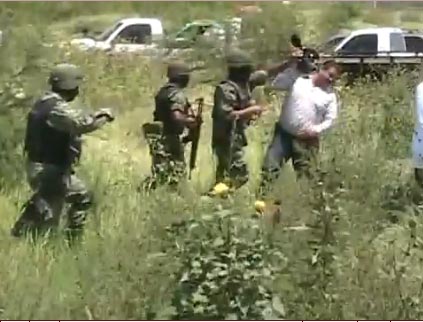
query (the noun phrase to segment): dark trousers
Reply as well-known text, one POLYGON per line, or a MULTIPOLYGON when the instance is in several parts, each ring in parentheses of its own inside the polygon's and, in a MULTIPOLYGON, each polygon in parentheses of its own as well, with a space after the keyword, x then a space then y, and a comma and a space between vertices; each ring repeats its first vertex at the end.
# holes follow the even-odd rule
POLYGON ((243 133, 235 133, 235 135, 232 147, 229 143, 221 142, 217 143, 217 142, 212 143, 212 149, 217 159, 216 176, 216 183, 226 183, 238 190, 239 188, 248 182, 249 176, 247 164, 244 158, 247 142, 243 133))
POLYGON ((415 168, 414 171, 415 180, 420 187, 423 188, 423 169, 415 168))
POLYGON ((269 190, 270 185, 277 179, 284 164, 290 160, 291 160, 297 176, 302 176, 311 177, 311 164, 317 154, 319 146, 318 139, 306 141, 299 139, 282 129, 278 123, 275 126, 273 137, 271 143, 268 148, 266 154, 262 168, 262 178, 259 190, 259 196, 263 197, 269 190))

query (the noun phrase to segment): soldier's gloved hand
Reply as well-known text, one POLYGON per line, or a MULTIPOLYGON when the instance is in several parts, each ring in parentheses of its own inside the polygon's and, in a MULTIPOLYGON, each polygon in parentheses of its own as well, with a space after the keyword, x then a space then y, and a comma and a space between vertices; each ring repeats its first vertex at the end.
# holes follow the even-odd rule
POLYGON ((104 108, 95 113, 95 117, 98 118, 102 117, 106 117, 109 122, 111 122, 115 119, 113 114, 110 108, 104 108))

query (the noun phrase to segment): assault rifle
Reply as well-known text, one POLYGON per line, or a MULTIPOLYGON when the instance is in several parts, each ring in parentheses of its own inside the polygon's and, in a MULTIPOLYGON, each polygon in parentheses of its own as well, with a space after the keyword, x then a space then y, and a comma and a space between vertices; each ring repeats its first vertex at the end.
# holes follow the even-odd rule
POLYGON ((196 127, 190 130, 189 136, 191 143, 191 150, 189 164, 189 179, 191 179, 191 174, 192 170, 196 167, 196 163, 198 147, 199 143, 201 129, 202 121, 202 115, 204 102, 204 98, 198 98, 196 101, 198 105, 197 110, 195 117, 197 121, 197 123, 196 127))

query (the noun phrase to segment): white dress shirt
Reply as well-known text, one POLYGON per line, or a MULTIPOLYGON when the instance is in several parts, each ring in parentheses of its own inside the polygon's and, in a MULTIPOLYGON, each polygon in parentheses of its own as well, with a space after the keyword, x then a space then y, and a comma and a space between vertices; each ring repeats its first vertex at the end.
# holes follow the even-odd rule
POLYGON ((314 85, 310 76, 302 76, 297 78, 283 104, 279 122, 280 126, 286 131, 294 136, 298 135, 301 131, 308 130, 314 130, 319 134, 330 128, 337 116, 338 110, 338 104, 336 95, 332 89, 324 90, 314 85))
POLYGON ((414 167, 421 169, 423 168, 423 82, 416 87, 415 100, 415 125, 412 142, 413 159, 414 167))

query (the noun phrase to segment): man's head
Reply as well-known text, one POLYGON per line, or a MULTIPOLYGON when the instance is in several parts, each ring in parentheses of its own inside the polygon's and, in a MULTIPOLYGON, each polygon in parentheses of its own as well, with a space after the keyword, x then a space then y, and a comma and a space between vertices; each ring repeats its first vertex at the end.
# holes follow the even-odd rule
POLYGON ((184 88, 189 85, 188 84, 190 79, 190 69, 188 65, 182 62, 173 62, 168 65, 167 74, 169 81, 174 83, 178 85, 182 88, 184 88))
POLYGON ((297 67, 300 72, 306 74, 308 74, 312 72, 317 70, 317 67, 315 63, 318 58, 319 60, 319 55, 317 51, 311 48, 303 48, 301 56, 297 58, 298 62, 297 63, 297 67))
POLYGON ((296 34, 292 34, 290 40, 290 45, 291 57, 296 58, 297 62, 297 68, 301 73, 308 74, 316 70, 317 66, 315 64, 315 60, 319 59, 319 55, 317 51, 311 48, 303 46, 301 38, 296 34))
POLYGON ((334 61, 333 60, 329 60, 324 63, 318 72, 315 77, 315 84, 320 87, 325 88, 332 85, 341 75, 341 69, 339 65, 334 61))
POLYGON ((234 49, 228 54, 227 58, 227 62, 229 75, 228 74, 229 79, 235 82, 240 83, 247 83, 253 70, 253 65, 251 57, 247 53, 243 51, 238 49, 234 49))
POLYGON ((79 93, 79 87, 82 82, 83 78, 83 74, 80 69, 76 66, 72 64, 57 64, 50 73, 49 82, 53 91, 59 94, 67 101, 72 101, 79 93))

